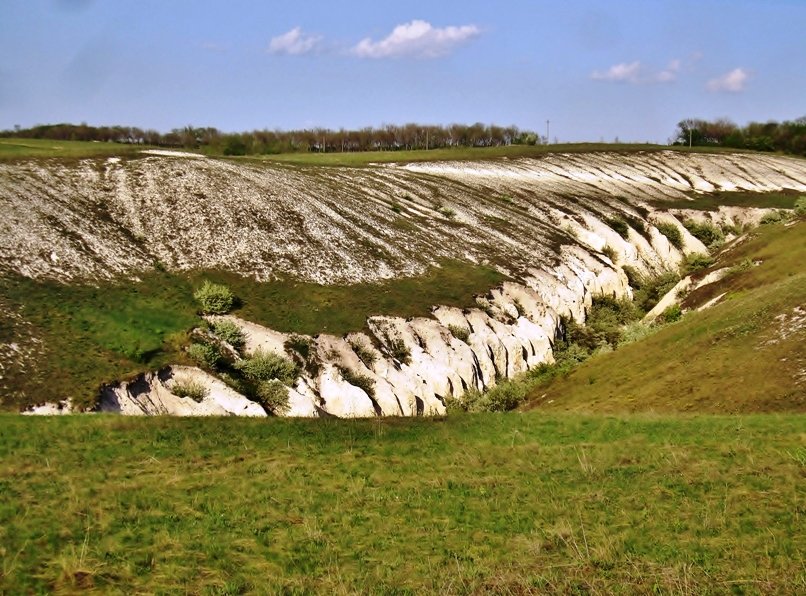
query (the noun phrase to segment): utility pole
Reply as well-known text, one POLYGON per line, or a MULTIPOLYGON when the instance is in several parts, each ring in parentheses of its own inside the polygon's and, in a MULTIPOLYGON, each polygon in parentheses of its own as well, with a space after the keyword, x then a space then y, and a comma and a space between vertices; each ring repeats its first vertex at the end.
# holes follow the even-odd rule
POLYGON ((689 130, 689 146, 691 149, 692 145, 692 128, 690 125, 689 130))
POLYGON ((549 144, 550 142, 549 128, 550 124, 550 120, 547 119, 546 122, 546 144, 549 144))

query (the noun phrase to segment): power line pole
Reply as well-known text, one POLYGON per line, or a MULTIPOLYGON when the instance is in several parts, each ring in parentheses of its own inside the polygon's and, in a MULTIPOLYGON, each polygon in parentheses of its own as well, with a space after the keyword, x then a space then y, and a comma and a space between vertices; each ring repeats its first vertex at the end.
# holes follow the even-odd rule
POLYGON ((550 120, 547 119, 546 122, 546 144, 549 144, 550 142, 550 133, 549 135, 550 120))

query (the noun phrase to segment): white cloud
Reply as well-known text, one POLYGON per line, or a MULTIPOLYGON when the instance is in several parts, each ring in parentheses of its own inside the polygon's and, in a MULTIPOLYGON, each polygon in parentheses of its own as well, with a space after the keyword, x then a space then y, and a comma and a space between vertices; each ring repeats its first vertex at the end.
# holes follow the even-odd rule
POLYGON ((654 78, 656 82, 671 82, 675 80, 681 67, 681 61, 678 59, 672 59, 665 69, 657 73, 654 78))
POLYGON ((414 20, 409 23, 398 25, 393 30, 385 39, 374 41, 370 38, 365 38, 352 48, 351 53, 357 56, 365 58, 380 58, 404 56, 411 56, 425 58, 434 58, 445 55, 457 46, 479 35, 481 30, 474 25, 452 26, 441 28, 436 28, 426 21, 420 20, 414 20))
POLYGON ((322 37, 304 34, 300 27, 296 27, 287 32, 271 39, 268 51, 273 54, 302 55, 316 50, 322 37))
POLYGON ((640 78, 641 65, 639 61, 635 61, 630 63, 622 63, 611 66, 607 71, 594 71, 591 75, 591 79, 614 82, 624 82, 635 83, 639 82, 640 78))
POLYGON ((710 80, 707 84, 707 89, 712 92, 731 92, 735 93, 743 91, 749 78, 749 74, 742 68, 735 68, 735 69, 719 77, 710 80))
POLYGON ((636 84, 649 83, 666 83, 675 81, 683 63, 678 59, 672 59, 664 69, 657 71, 644 67, 640 61, 635 61, 616 64, 604 71, 593 71, 590 76, 593 80, 612 82, 636 84))

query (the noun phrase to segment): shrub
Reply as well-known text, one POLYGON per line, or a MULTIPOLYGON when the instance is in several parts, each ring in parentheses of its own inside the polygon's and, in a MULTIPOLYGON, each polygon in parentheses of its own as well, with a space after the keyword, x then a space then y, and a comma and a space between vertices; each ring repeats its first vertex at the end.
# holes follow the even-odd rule
POLYGON ((276 378, 271 380, 259 382, 255 395, 259 403, 268 411, 276 415, 287 412, 289 408, 289 394, 288 387, 281 381, 276 378))
POLYGON ((639 311, 645 313, 650 311, 666 293, 668 293, 678 282, 681 278, 675 273, 669 272, 659 276, 648 278, 639 275, 635 285, 634 302, 639 311))
POLYGON ((673 304, 665 310, 658 318, 662 322, 669 323, 678 321, 682 316, 682 310, 678 304, 673 304))
POLYGON ((492 387, 487 393, 488 411, 498 411, 500 412, 513 410, 524 401, 527 392, 525 384, 507 380, 492 387))
POLYGON ((234 296, 227 286, 206 281, 194 293, 194 299, 201 305, 201 311, 205 314, 225 314, 232 309, 234 302, 234 296))
POLYGON ((710 267, 714 262, 713 257, 702 253, 691 253, 685 257, 682 265, 683 273, 688 274, 710 267))
POLYGON ((717 227, 710 222, 698 222, 688 219, 683 221, 684 226, 693 236, 699 240, 706 246, 710 248, 716 247, 724 241, 724 234, 721 229, 717 227))
POLYGON ((774 211, 765 214, 760 220, 760 225, 767 225, 771 224, 780 223, 784 218, 780 211, 774 211))
POLYGON ((683 238, 682 234, 677 226, 671 223, 665 222, 659 222, 656 226, 659 232, 665 236, 673 246, 679 250, 683 248, 683 238))
POLYGON ((236 324, 229 320, 224 319, 212 322, 212 329, 214 334, 220 339, 231 345, 234 349, 239 350, 245 345, 245 336, 243 330, 236 324))
POLYGON ((449 330, 453 336, 461 341, 466 342, 468 341, 470 335, 470 331, 466 326, 458 325, 451 324, 447 326, 449 330))
POLYGON ((651 326, 639 321, 635 321, 625 326, 622 330, 621 337, 619 342, 619 346, 625 345, 631 343, 641 340, 650 335, 655 331, 651 326))
POLYGON ((452 219, 456 214, 455 210, 451 208, 447 207, 439 207, 438 212, 442 215, 450 219, 452 219))
POLYGON ((800 216, 806 216, 806 195, 802 195, 795 201, 794 208, 795 215, 800 216))
POLYGON ((257 350, 251 357, 241 360, 235 364, 235 368, 241 372, 247 379, 257 382, 262 381, 279 380, 287 384, 291 384, 295 379, 297 375, 297 367, 288 359, 276 354, 257 350))
POLYGON ((616 263, 617 261, 617 254, 615 250, 611 246, 607 245, 602 248, 601 252, 611 260, 611 262, 616 263))
POLYGON ((346 367, 338 366, 337 368, 345 381, 350 384, 360 388, 371 398, 375 398, 375 381, 371 377, 357 373, 346 367))
POLYGON ((409 364, 411 361, 411 352, 402 339, 397 338, 393 339, 389 338, 387 343, 390 356, 403 364, 409 364))
POLYGON ((201 402, 209 393, 209 389, 199 382, 191 379, 184 380, 174 380, 174 381, 169 388, 170 392, 181 398, 188 397, 192 399, 196 402, 201 402))
POLYGON ((622 269, 627 277, 629 285, 634 288, 639 288, 642 284, 642 277, 643 277, 635 267, 628 265, 624 265, 622 269))
POLYGON ((390 206, 391 210, 395 213, 400 214, 402 211, 402 207, 399 203, 395 202, 392 202, 390 206))
POLYGON ((355 338, 351 338, 348 343, 358 357, 367 368, 371 368, 376 360, 376 356, 369 346, 368 346, 361 340, 355 338))
POLYGON ((222 358, 218 349, 215 345, 204 343, 200 343, 196 342, 191 344, 186 350, 191 359, 195 361, 199 365, 205 368, 214 369, 220 364, 222 358))
POLYGON ((626 221, 620 218, 610 218, 606 220, 606 224, 620 235, 625 240, 629 238, 629 226, 626 221))
POLYGON ((312 344, 311 339, 301 335, 293 334, 284 342, 284 347, 286 350, 295 352, 300 355, 303 359, 307 360, 310 355, 312 344))

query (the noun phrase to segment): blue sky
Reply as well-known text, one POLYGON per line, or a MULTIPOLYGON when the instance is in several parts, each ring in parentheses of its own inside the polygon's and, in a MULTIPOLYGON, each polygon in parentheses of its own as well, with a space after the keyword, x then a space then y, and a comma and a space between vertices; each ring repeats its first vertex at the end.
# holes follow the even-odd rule
POLYGON ((727 116, 742 125, 750 120, 793 119, 806 114, 806 0, 464 1, 299 0, 295 2, 147 0, 1 0, 0 5, 0 128, 56 122, 133 125, 165 131, 186 125, 213 126, 225 131, 323 126, 349 128, 388 123, 494 123, 544 131, 546 118, 551 120, 551 136, 561 141, 591 140, 666 141, 681 118, 727 116))

